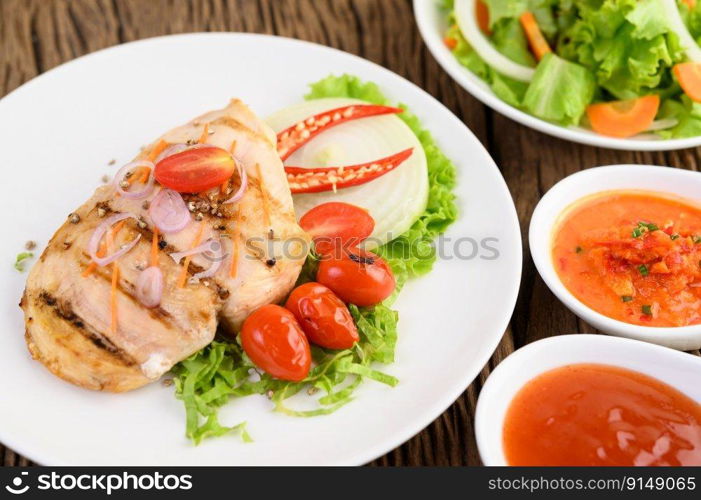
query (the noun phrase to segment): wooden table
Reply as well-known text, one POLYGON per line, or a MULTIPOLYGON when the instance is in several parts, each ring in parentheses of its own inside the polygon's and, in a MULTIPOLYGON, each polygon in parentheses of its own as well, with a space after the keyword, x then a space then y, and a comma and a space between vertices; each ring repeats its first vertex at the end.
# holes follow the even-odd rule
MULTIPOLYGON (((524 269, 519 300, 510 326, 489 363, 474 382, 449 409, 427 428, 402 446, 375 461, 372 465, 480 465, 473 430, 473 418, 478 393, 491 369, 515 349, 535 340, 557 334, 595 331, 570 312, 552 295, 536 272, 526 244, 527 229, 533 208, 543 193, 565 176, 590 166, 620 163, 658 164, 698 170, 701 158, 697 150, 645 153, 604 150, 562 141, 526 128, 494 112, 470 96, 444 73, 426 49, 415 24, 410 0, 0 0, 0 97, 28 80, 53 67, 87 53, 124 42, 166 34, 202 31, 242 31, 266 33, 302 39, 330 46, 359 55, 382 65, 417 84, 441 101, 469 126, 493 156, 509 186, 517 207, 524 244, 524 269)), ((29 461, 0 444, 0 460, 5 466, 30 465, 29 461)))

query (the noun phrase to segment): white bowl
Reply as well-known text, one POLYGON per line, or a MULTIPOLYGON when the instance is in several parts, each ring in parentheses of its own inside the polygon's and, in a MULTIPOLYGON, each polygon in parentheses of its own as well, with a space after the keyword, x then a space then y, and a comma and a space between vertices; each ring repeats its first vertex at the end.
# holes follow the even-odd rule
POLYGON ((701 358, 662 347, 631 340, 588 334, 554 336, 532 343, 518 350, 501 362, 488 378, 480 393, 476 409, 475 422, 476 439, 481 459, 486 466, 507 466, 502 437, 505 416, 513 398, 526 383, 543 372, 569 364, 582 363, 596 363, 613 365, 637 371, 667 383, 697 402, 701 402, 701 387, 690 373, 701 373, 701 358))
POLYGON ((566 177, 550 189, 542 198, 536 207, 531 220, 529 231, 529 244, 533 260, 539 273, 552 292, 573 312, 592 326, 606 333, 645 341, 681 350, 701 349, 701 325, 678 327, 649 327, 630 324, 607 317, 583 304, 564 286, 555 269, 551 253, 553 229, 559 217, 568 206, 587 195, 610 190, 646 190, 671 194, 697 201, 701 193, 701 173, 666 167, 634 165, 616 165, 588 169, 566 177))
POLYGON ((580 127, 565 127, 539 119, 508 104, 496 96, 484 81, 460 64, 443 42, 444 34, 447 28, 446 15, 440 6, 442 2, 438 0, 413 0, 414 12, 420 32, 426 44, 436 60, 452 78, 473 96, 500 113, 526 126, 556 137, 584 144, 615 149, 645 151, 673 150, 701 146, 701 136, 681 139, 661 139, 651 134, 644 134, 637 138, 623 139, 604 136, 580 127))

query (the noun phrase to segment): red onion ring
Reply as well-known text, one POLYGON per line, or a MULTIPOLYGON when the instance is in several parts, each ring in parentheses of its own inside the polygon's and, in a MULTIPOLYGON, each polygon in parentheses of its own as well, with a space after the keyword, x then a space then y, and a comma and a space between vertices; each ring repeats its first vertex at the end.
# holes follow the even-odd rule
POLYGON ((140 273, 136 283, 136 296, 143 306, 149 308, 153 308, 159 306, 162 300, 164 285, 164 281, 163 274, 160 268, 152 265, 140 273))
POLYGON ((147 160, 139 160, 127 164, 120 168, 114 178, 113 184, 119 194, 128 199, 137 200, 145 198, 150 195, 153 189, 155 180, 154 172, 155 164, 147 160), (120 184, 124 180, 125 176, 128 172, 141 167, 148 167, 150 170, 149 176, 145 187, 140 191, 127 191, 122 188, 120 184))
POLYGON ((190 213, 185 203, 180 194, 175 191, 168 189, 162 189, 152 200, 149 207, 149 214, 153 222, 160 231, 165 234, 169 234, 176 233, 184 229, 191 221, 190 213))
POLYGON ((242 163, 240 162, 232 155, 232 159, 233 158, 236 165, 237 172, 238 172, 240 180, 240 186, 234 195, 224 202, 223 204, 234 203, 240 200, 243 196, 247 187, 248 182, 246 170, 242 163))
POLYGON ((87 250, 92 259, 98 266, 103 267, 113 262, 131 250, 141 238, 141 234, 138 234, 136 238, 108 257, 99 257, 97 254, 100 242, 107 231, 117 222, 129 218, 137 219, 134 215, 127 213, 119 213, 109 217, 97 227, 89 240, 87 250))
POLYGON ((198 254, 208 253, 212 254, 211 260, 209 257, 205 257, 212 262, 210 268, 204 271, 195 274, 193 278, 198 280, 203 278, 207 278, 213 276, 221 266, 222 261, 224 260, 223 247, 220 240, 211 238, 200 245, 190 250, 170 254, 170 256, 178 265, 184 256, 185 257, 198 254))

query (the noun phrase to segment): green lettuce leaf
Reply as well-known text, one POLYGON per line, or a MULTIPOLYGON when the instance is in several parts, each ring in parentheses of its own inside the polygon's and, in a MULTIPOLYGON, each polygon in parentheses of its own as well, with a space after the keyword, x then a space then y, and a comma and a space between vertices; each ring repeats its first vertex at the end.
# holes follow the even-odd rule
POLYGON ((659 135, 664 138, 684 138, 693 137, 701 135, 701 104, 695 102, 683 95, 680 100, 667 99, 662 103, 658 118, 673 118, 678 120, 678 124, 672 128, 658 131, 659 135))
POLYGON ((566 125, 578 124, 588 105, 591 101, 596 87, 594 79, 590 72, 581 65, 567 61, 551 53, 542 58, 538 66, 524 98, 523 107, 536 117, 566 125))
MULTIPOLYGON (((455 185, 456 168, 440 150, 429 132, 423 128, 415 115, 407 111, 399 115, 417 136, 426 153, 429 179, 429 199, 425 211, 406 233, 375 251, 384 256, 392 267, 398 283, 397 292, 384 303, 370 308, 348 307, 359 330, 360 340, 352 349, 333 351, 312 346, 314 365, 307 378, 299 383, 277 380, 258 370, 246 355, 238 342, 216 341, 173 368, 176 397, 183 401, 186 412, 186 436, 196 444, 206 438, 236 433, 246 442, 251 440, 245 422, 230 426, 222 425, 217 418, 218 409, 232 399, 256 394, 269 396, 277 412, 296 417, 310 417, 332 413, 352 400, 354 391, 367 378, 393 387, 399 382, 396 378, 372 367, 372 363, 393 363, 397 336, 398 313, 389 306, 406 279, 429 272, 436 258, 432 240, 457 219, 457 208, 452 190, 455 185), (320 392, 320 396, 300 408, 290 398, 298 394, 311 398, 320 392)), ((331 76, 311 85, 311 91, 305 98, 342 97, 355 98, 378 104, 391 104, 375 84, 364 82, 353 76, 331 76)), ((318 266, 318 256, 310 254, 300 274, 298 284, 313 280, 318 266)))

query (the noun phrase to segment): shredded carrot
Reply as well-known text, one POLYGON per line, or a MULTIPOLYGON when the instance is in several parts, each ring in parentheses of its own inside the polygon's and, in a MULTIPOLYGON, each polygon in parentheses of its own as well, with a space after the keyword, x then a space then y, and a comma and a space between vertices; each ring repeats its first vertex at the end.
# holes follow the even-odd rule
POLYGON ((519 19, 527 38, 532 51, 534 54, 537 60, 541 60, 547 53, 551 53, 552 51, 541 31, 534 16, 531 12, 526 11, 521 15, 519 19))
POLYGON ((154 227, 153 233, 151 251, 151 263, 150 263, 152 267, 158 267, 158 261, 159 239, 158 230, 154 227))
MULTIPOLYGON (((104 257, 107 253, 108 246, 111 246, 114 238, 119 232, 127 221, 124 219, 119 222, 106 234, 106 238, 100 244, 100 246, 97 252, 97 257, 104 257)), ((90 275, 97 268, 97 264, 95 262, 91 262, 82 274, 82 277, 86 277, 90 275)))
POLYGON ((256 162, 256 167, 258 179, 259 184, 262 198, 263 209, 265 217, 266 226, 270 227, 271 223, 271 219, 270 214, 268 194, 264 186, 260 164, 256 162))
POLYGON ((151 169, 148 167, 139 167, 135 169, 130 177, 125 180, 130 185, 131 185, 138 180, 143 183, 147 182, 151 169))
POLYGON ((148 156, 148 160, 155 163, 155 159, 168 147, 168 143, 165 140, 161 139, 152 149, 148 156))
MULTIPOLYGON (((188 268, 191 261, 191 256, 187 256, 185 259, 183 268, 182 269, 177 284, 178 288, 184 288, 186 281, 188 268)), ((205 224, 200 222, 199 230, 192 244, 191 249, 196 248, 201 242, 202 237, 205 224)))
POLYGON ((209 133, 209 123, 205 123, 203 131, 197 142, 201 144, 206 143, 209 133))
POLYGON ((230 264, 230 269, 229 274, 231 278, 235 278, 237 274, 239 255, 240 226, 239 224, 240 208, 238 208, 234 215, 233 221, 234 227, 231 239, 232 245, 232 258, 230 264))
POLYGON ((111 287, 111 298, 110 302, 111 306, 111 331, 114 335, 117 329, 118 312, 117 309, 117 287, 119 279, 120 274, 120 270, 116 262, 114 262, 113 267, 111 287))

